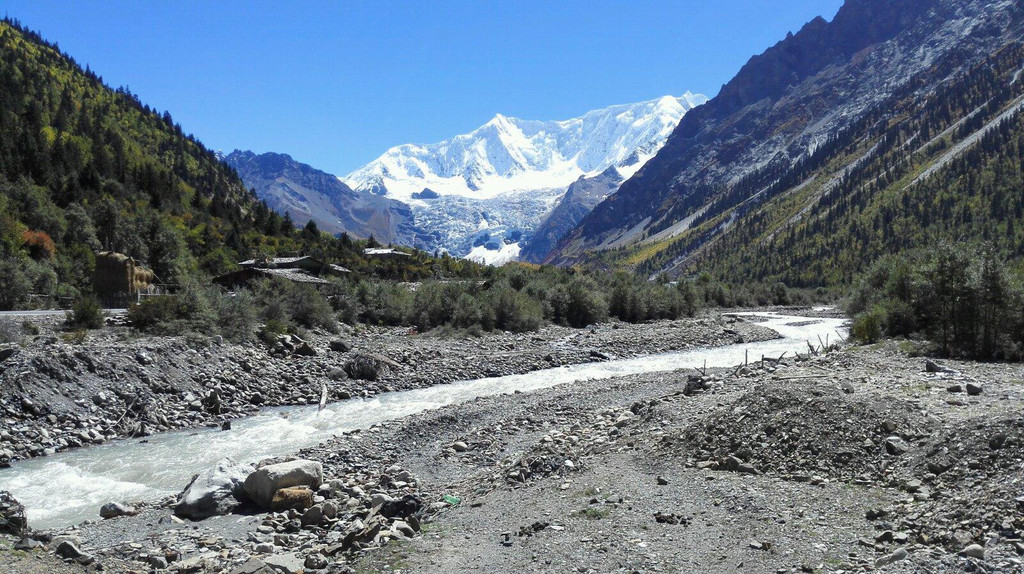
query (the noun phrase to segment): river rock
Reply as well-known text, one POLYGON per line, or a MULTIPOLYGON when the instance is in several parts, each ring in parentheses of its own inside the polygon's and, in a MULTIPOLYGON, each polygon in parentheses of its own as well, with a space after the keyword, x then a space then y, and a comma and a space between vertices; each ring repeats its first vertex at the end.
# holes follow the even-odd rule
POLYGON ((321 570, 327 568, 328 562, 326 558, 319 554, 309 554, 304 561, 304 568, 312 570, 321 570))
POLYGON ((19 536, 28 530, 27 520, 24 507, 8 492, 4 491, 0 491, 0 533, 4 533, 19 536))
POLYGON ((100 509, 100 514, 101 518, 106 519, 129 515, 133 515, 137 512, 134 507, 129 506, 116 502, 111 502, 103 505, 100 509))
POLYGON ((317 354, 316 350, 307 342, 303 342, 294 349, 294 354, 302 356, 316 356, 317 354))
POLYGON ((322 506, 312 506, 305 511, 301 518, 302 527, 316 525, 323 521, 325 514, 322 506))
POLYGON ((6 348, 4 349, 0 349, 0 362, 2 362, 14 356, 14 355, 18 354, 19 350, 15 348, 6 348))
POLYGON ((347 342, 339 339, 337 340, 333 340, 329 342, 329 347, 332 351, 336 352, 343 353, 350 351, 353 347, 347 342))
POLYGON ((244 491, 250 500, 263 508, 269 508, 276 491, 285 488, 299 486, 304 486, 316 490, 323 482, 323 472, 321 463, 302 459, 292 461, 268 465, 258 469, 250 474, 245 480, 243 485, 244 491))
POLYGON ((977 544, 971 544, 959 552, 961 556, 974 558, 984 560, 985 556, 985 550, 981 545, 977 544))
POLYGON ((64 540, 57 545, 54 551, 56 555, 63 558, 74 559, 82 557, 83 555, 82 551, 72 541, 64 540))
POLYGON ((274 570, 261 560, 257 558, 251 558, 246 562, 236 567, 230 571, 230 574, 275 574, 275 570, 274 570))
POLYGON ((270 556, 264 559, 265 564, 274 570, 286 574, 301 574, 305 567, 303 558, 297 553, 292 552, 290 553, 278 554, 270 556))
POLYGON ((174 510, 176 515, 194 520, 201 520, 212 516, 228 514, 239 505, 245 496, 243 485, 248 476, 252 473, 252 466, 242 465, 229 458, 224 458, 214 466, 195 476, 183 492, 174 510))
POLYGON ((306 487, 302 486, 281 488, 275 491, 268 505, 269 510, 273 512, 281 512, 294 509, 299 510, 310 508, 313 504, 313 491, 306 487))
POLYGON ((392 368, 398 367, 398 364, 383 356, 371 353, 360 353, 345 364, 344 369, 350 378, 360 380, 376 381, 385 374, 392 368))

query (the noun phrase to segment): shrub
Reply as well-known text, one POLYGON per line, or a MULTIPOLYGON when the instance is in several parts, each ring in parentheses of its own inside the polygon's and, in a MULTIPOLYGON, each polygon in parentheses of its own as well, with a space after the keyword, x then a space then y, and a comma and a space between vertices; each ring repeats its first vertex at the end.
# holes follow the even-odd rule
POLYGON ((886 313, 879 305, 870 310, 862 312, 855 317, 851 329, 851 333, 854 338, 860 342, 869 344, 874 343, 880 340, 884 333, 883 329, 886 318, 886 313))
POLYGON ((574 327, 582 327, 604 321, 608 316, 608 307, 607 303, 593 282, 584 280, 574 280, 564 290, 565 295, 563 299, 564 307, 562 311, 562 316, 567 324, 574 327))
POLYGON ((15 309, 24 303, 32 289, 32 280, 26 272, 25 267, 18 259, 10 258, 0 259, 0 309, 5 310, 15 309))
POLYGON ((21 331, 24 335, 31 336, 36 336, 40 334, 40 330, 37 324, 28 320, 24 320, 21 325, 21 331))
POLYGON ((81 297, 74 302, 72 309, 67 315, 66 323, 69 328, 74 329, 98 329, 102 327, 104 323, 104 314, 99 300, 95 296, 90 295, 81 297))
POLYGON ((137 304, 129 306, 127 313, 127 317, 133 327, 141 331, 148 331, 156 329, 180 318, 182 314, 177 297, 154 297, 148 298, 137 304))
POLYGON ((288 311, 293 321, 300 326, 308 328, 323 328, 331 332, 338 332, 337 320, 331 307, 324 296, 314 288, 306 285, 291 285, 290 288, 286 288, 287 294, 288 311))
POLYGON ((241 343, 252 341, 258 321, 258 311, 256 303, 251 291, 242 288, 232 295, 224 294, 215 299, 215 307, 216 321, 219 332, 224 338, 232 342, 241 343))
POLYGON ((88 337, 88 331, 83 329, 60 334, 60 338, 65 342, 72 345, 79 345, 84 343, 88 337))
POLYGON ((490 294, 491 309, 494 317, 494 324, 496 328, 513 332, 524 332, 536 330, 540 327, 543 321, 543 315, 541 307, 538 302, 511 288, 500 288, 490 294))

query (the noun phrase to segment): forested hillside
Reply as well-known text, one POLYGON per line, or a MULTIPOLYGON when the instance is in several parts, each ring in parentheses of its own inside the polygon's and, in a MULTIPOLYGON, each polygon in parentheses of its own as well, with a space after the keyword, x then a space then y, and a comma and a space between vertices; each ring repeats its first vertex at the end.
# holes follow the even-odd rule
POLYGON ((310 226, 299 232, 288 218, 277 215, 244 186, 237 173, 173 120, 171 114, 150 108, 126 88, 110 89, 102 78, 13 20, 0 20, 0 309, 27 304, 29 294, 75 297, 90 289, 96 251, 111 250, 128 254, 155 270, 158 282, 174 286, 190 276, 225 272, 243 259, 259 255, 311 253, 359 270, 371 270, 410 278, 467 272, 465 262, 432 260, 420 254, 398 268, 371 263, 360 255, 365 242, 336 239, 310 226))
POLYGON ((1024 231, 1018 223, 1024 210, 1024 117, 1020 115, 1024 85, 1019 79, 1024 60, 1024 46, 1013 44, 934 92, 924 89, 957 64, 954 59, 919 76, 856 123, 832 136, 809 156, 784 169, 762 169, 734 185, 694 221, 690 229, 676 237, 605 254, 605 265, 633 265, 644 274, 666 269, 679 275, 699 270, 736 280, 781 281, 795 286, 848 285, 879 256, 948 241, 991 241, 1005 257, 1019 259, 1024 253, 1024 231))

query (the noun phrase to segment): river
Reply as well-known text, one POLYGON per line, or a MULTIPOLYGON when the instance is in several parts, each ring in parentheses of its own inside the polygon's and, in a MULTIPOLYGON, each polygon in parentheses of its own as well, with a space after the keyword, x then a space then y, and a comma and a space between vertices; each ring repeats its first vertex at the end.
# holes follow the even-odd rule
POLYGON ((783 338, 768 341, 699 349, 548 369, 517 375, 472 380, 333 403, 318 414, 316 406, 268 408, 253 416, 232 421, 232 431, 209 429, 169 432, 141 439, 125 439, 15 463, 10 469, 0 470, 0 490, 8 490, 26 507, 30 525, 38 529, 62 527, 97 518, 100 505, 113 501, 154 500, 182 490, 193 474, 211 466, 224 456, 247 462, 292 453, 320 443, 340 433, 481 397, 521 391, 526 392, 578 381, 690 368, 736 366, 748 356, 752 362, 764 355, 776 358, 784 353, 807 352, 807 343, 836 337, 837 330, 845 334, 844 319, 812 319, 768 313, 756 313, 765 319, 762 324, 777 331, 783 338))

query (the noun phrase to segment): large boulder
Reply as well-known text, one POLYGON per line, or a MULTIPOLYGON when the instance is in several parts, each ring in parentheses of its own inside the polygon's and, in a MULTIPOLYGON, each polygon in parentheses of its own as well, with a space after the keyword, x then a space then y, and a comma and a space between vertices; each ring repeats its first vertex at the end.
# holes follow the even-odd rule
POLYGON ((224 458, 214 466, 195 476, 183 492, 174 510, 176 515, 194 520, 201 520, 212 516, 228 514, 242 502, 245 496, 243 484, 253 470, 252 465, 242 465, 229 458, 224 458))
POLYGON ((358 380, 376 381, 389 372, 393 368, 397 367, 398 364, 384 356, 372 353, 360 353, 351 359, 344 365, 344 369, 350 378, 358 380))
POLYGON ((269 508, 275 492, 280 489, 291 487, 302 486, 315 490, 323 483, 323 472, 321 463, 307 460, 296 460, 264 466, 249 474, 245 480, 243 486, 245 494, 251 501, 263 508, 269 508))
POLYGON ((23 535, 28 530, 27 519, 25 513, 25 508, 8 492, 4 491, 0 491, 0 533, 4 533, 19 536, 23 535))

